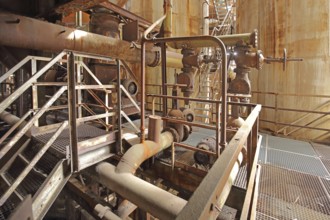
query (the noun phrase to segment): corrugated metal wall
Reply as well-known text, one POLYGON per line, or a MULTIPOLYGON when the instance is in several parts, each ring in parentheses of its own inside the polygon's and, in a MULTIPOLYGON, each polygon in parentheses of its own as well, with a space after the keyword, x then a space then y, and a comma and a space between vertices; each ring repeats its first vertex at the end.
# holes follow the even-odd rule
MULTIPOLYGON (((264 65, 263 69, 259 71, 254 71, 250 76, 252 82, 252 86, 254 91, 281 93, 301 95, 313 94, 324 95, 330 95, 330 23, 329 13, 330 11, 330 4, 328 0, 253 0, 237 0, 237 29, 238 33, 249 32, 256 28, 259 30, 260 48, 264 53, 265 56, 281 57, 283 48, 287 48, 288 55, 292 57, 300 57, 304 58, 304 62, 288 63, 286 71, 282 71, 282 64, 276 64, 264 65)), ((330 109, 328 102, 330 98, 320 98, 300 96, 288 96, 278 95, 277 100, 277 107, 324 111, 329 111, 330 109)), ((280 122, 290 123, 304 116, 304 113, 281 111, 268 110, 264 109, 261 118, 273 121, 276 119, 280 122)), ((330 128, 329 116, 325 116, 318 119, 321 115, 309 115, 301 121, 295 124, 324 128, 330 128)), ((293 137, 302 138, 315 138, 324 139, 328 135, 322 136, 325 132, 301 129, 291 134, 293 137)), ((253 101, 266 105, 275 106, 275 95, 254 94, 253 101)), ((282 128, 283 125, 276 125, 268 123, 261 123, 262 127, 273 130, 282 128)), ((291 129, 285 129, 285 133, 290 133, 291 129)))

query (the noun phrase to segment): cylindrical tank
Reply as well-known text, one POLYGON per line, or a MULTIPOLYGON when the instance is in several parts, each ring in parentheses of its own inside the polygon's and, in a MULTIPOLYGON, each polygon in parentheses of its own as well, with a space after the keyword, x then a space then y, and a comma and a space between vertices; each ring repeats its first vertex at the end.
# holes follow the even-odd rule
MULTIPOLYGON (((328 74, 330 71, 330 34, 329 30, 330 20, 329 16, 330 6, 329 0, 301 0, 297 1, 277 0, 271 0, 267 1, 261 0, 237 0, 237 29, 238 33, 250 32, 254 29, 258 29, 260 42, 259 47, 264 53, 265 57, 269 56, 274 57, 281 57, 283 52, 283 48, 286 48, 289 57, 301 57, 305 61, 288 63, 284 72, 281 64, 274 64, 264 65, 262 70, 253 72, 250 76, 252 83, 252 90, 261 92, 280 93, 277 95, 253 94, 253 101, 268 106, 277 106, 279 108, 289 108, 321 111, 325 112, 330 110, 329 98, 319 98, 302 96, 307 94, 330 95, 330 78, 328 74), (290 95, 279 95, 283 94, 295 94, 295 96, 290 95)), ((261 116, 261 119, 286 123, 293 123, 297 125, 308 126, 323 128, 330 128, 330 123, 327 117, 320 117, 321 115, 284 111, 277 111, 263 108, 261 116)), ((282 132, 296 138, 313 139, 324 139, 328 138, 323 131, 314 131, 305 129, 289 128, 281 129, 285 126, 262 122, 260 127, 282 132)))

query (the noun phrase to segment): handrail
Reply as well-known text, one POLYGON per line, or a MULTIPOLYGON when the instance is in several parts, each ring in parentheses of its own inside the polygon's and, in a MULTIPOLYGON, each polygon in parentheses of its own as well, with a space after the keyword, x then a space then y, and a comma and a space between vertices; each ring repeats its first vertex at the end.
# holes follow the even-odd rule
MULTIPOLYGON (((325 107, 329 104, 330 100, 329 100, 322 104, 312 110, 299 109, 293 108, 278 107, 277 102, 278 104, 278 97, 285 96, 299 97, 314 98, 325 98, 330 99, 330 95, 310 94, 293 93, 275 92, 256 91, 252 91, 252 94, 268 95, 275 96, 275 101, 274 106, 267 106, 263 105, 263 108, 268 109, 275 111, 275 118, 273 121, 260 118, 260 121, 268 123, 275 124, 275 128, 274 132, 279 133, 283 131, 285 136, 291 135, 301 129, 306 129, 318 131, 322 131, 330 133, 330 129, 327 128, 317 127, 317 125, 313 126, 308 126, 324 118, 328 115, 330 115, 330 111, 323 111, 317 110, 325 107), (290 123, 282 122, 278 121, 277 112, 280 111, 299 112, 304 114, 297 119, 290 123), (301 121, 307 117, 312 117, 314 114, 314 118, 302 125, 296 124, 301 121), (293 128, 293 130, 287 133, 284 132, 288 128, 293 128), (281 125, 281 128, 277 129, 277 125, 281 125), (318 113, 320 116, 315 117, 318 113)), ((309 140, 317 140, 325 134, 323 134, 316 137, 310 137, 309 140)))
POLYGON ((28 173, 32 170, 35 165, 43 155, 54 142, 61 133, 67 126, 68 125, 68 121, 66 121, 62 123, 62 124, 56 131, 54 134, 48 141, 34 157, 29 163, 27 167, 25 168, 11 185, 1 197, 0 200, 0 205, 1 207, 15 190, 20 183, 21 183, 28 173))
POLYGON ((11 140, 10 142, 5 145, 3 149, 0 150, 0 161, 4 156, 19 140, 33 125, 35 121, 37 121, 57 99, 58 98, 62 95, 65 90, 67 90, 67 86, 63 86, 53 95, 51 99, 48 100, 48 101, 26 124, 11 140))
POLYGON ((237 160, 238 156, 246 142, 247 139, 250 134, 255 123, 257 123, 259 113, 261 109, 261 105, 256 105, 252 112, 244 122, 232 139, 228 144, 224 151, 216 161, 203 180, 190 198, 186 206, 182 210, 177 218, 178 220, 182 219, 209 219, 211 212, 217 208, 217 201, 220 195, 223 191, 232 170, 237 160))
POLYGON ((141 111, 140 107, 138 105, 131 96, 128 92, 124 87, 123 85, 120 85, 121 90, 122 90, 129 99, 131 102, 139 112, 141 111))
POLYGON ((0 104, 0 112, 2 112, 13 102, 30 87, 30 85, 34 82, 43 74, 52 66, 61 59, 65 54, 66 56, 66 52, 61 52, 48 63, 21 86, 9 96, 2 102, 0 104))

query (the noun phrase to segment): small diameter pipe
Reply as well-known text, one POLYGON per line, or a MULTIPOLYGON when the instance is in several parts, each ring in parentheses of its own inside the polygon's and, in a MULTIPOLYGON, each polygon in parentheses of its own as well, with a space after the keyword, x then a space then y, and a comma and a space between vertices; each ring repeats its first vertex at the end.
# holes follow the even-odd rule
POLYGON ((176 217, 186 204, 188 202, 184 200, 143 180, 135 176, 130 173, 123 173, 117 172, 116 167, 108 163, 103 162, 97 165, 96 171, 99 175, 100 182, 110 189, 116 192, 136 205, 145 211, 160 219, 169 220, 175 219, 176 217))
POLYGON ((123 219, 113 213, 109 207, 104 206, 100 204, 97 204, 94 209, 94 211, 98 216, 100 219, 111 220, 121 220, 123 219))
POLYGON ((174 141, 173 136, 170 132, 163 132, 160 136, 159 140, 159 144, 155 142, 147 140, 142 143, 132 146, 123 156, 117 166, 116 171, 116 172, 121 173, 129 173, 133 174, 135 173, 137 168, 147 159, 155 155, 165 149, 171 146, 172 142, 174 141))

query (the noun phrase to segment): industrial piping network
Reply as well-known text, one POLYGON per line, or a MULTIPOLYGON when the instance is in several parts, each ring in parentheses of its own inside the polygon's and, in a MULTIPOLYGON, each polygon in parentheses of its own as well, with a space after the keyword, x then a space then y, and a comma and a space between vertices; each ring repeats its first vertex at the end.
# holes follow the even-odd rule
MULTIPOLYGON (((133 62, 142 62, 142 80, 145 76, 144 69, 144 63, 153 64, 157 58, 156 53, 149 50, 145 52, 145 43, 170 42, 176 48, 181 48, 185 45, 195 48, 200 47, 219 46, 222 50, 223 57, 222 66, 222 77, 226 79, 226 52, 224 42, 228 45, 236 43, 238 39, 249 39, 251 34, 246 34, 234 36, 217 38, 209 36, 205 36, 174 38, 148 39, 145 32, 142 48, 142 56, 140 57, 141 51, 134 47, 132 48, 130 43, 124 41, 82 31, 64 27, 30 18, 15 15, 8 13, 0 12, 0 44, 10 46, 40 50, 59 51, 63 48, 108 56, 133 62), (39 36, 34 34, 39 32, 39 36)), ((160 135, 160 142, 148 141, 142 141, 142 143, 134 146, 123 156, 121 161, 116 168, 112 164, 102 163, 96 166, 96 170, 102 182, 112 190, 117 192, 143 209, 162 219, 172 219, 177 217, 187 203, 188 202, 167 192, 151 184, 144 181, 133 175, 136 169, 143 161, 170 146, 173 141, 173 135, 169 132, 165 132, 160 135), (155 192, 158 196, 154 199, 155 192)), ((175 53, 167 52, 168 66, 179 68, 182 66, 180 56, 175 53)), ((242 160, 242 156, 238 156, 238 159, 233 167, 231 177, 228 181, 229 190, 242 160)), ((225 127, 226 115, 226 104, 223 103, 223 119, 222 124, 224 132, 221 135, 222 146, 226 145, 225 127)), ((223 102, 226 101, 226 86, 223 86, 223 102)), ((219 196, 224 200, 230 191, 226 190, 227 195, 219 196)), ((155 23, 159 23, 165 18, 163 17, 155 23)), ((141 101, 143 110, 144 112, 144 101, 141 101)), ((144 119, 144 114, 142 114, 142 122, 144 119)))
MULTIPOLYGON (((164 149, 168 148, 174 140, 173 133, 166 131, 159 135, 160 137, 158 143, 151 141, 146 141, 142 135, 141 143, 133 146, 125 153, 116 167, 108 163, 103 162, 96 166, 96 170, 102 183, 103 183, 110 189, 118 193, 144 210, 161 219, 173 219, 177 218, 180 212, 186 204, 186 201, 163 190, 134 176, 136 169, 147 159, 153 156, 164 149)), ((145 56, 145 43, 149 41, 154 43, 163 42, 179 42, 180 48, 188 41, 190 46, 195 47, 202 47, 219 46, 222 51, 222 77, 226 78, 227 73, 226 60, 226 49, 222 41, 214 37, 206 36, 175 38, 148 39, 147 34, 158 24, 162 22, 165 16, 163 16, 145 31, 142 43, 142 55, 141 60, 142 70, 141 74, 142 82, 141 84, 144 88, 145 70, 144 64, 145 56)), ((233 167, 224 190, 218 200, 218 206, 221 210, 229 194, 232 185, 238 173, 238 171, 243 159, 243 155, 241 152, 238 157, 237 161, 233 167)), ((221 137, 223 148, 226 144, 226 113, 226 86, 223 86, 222 113, 222 128, 221 137)), ((142 95, 141 108, 141 132, 144 133, 144 95, 142 95)), ((152 125, 151 122, 157 123, 151 119, 149 126, 157 127, 157 125, 152 125)), ((161 130, 158 127, 153 130, 161 130)), ((145 91, 142 87, 142 94, 145 91)))

